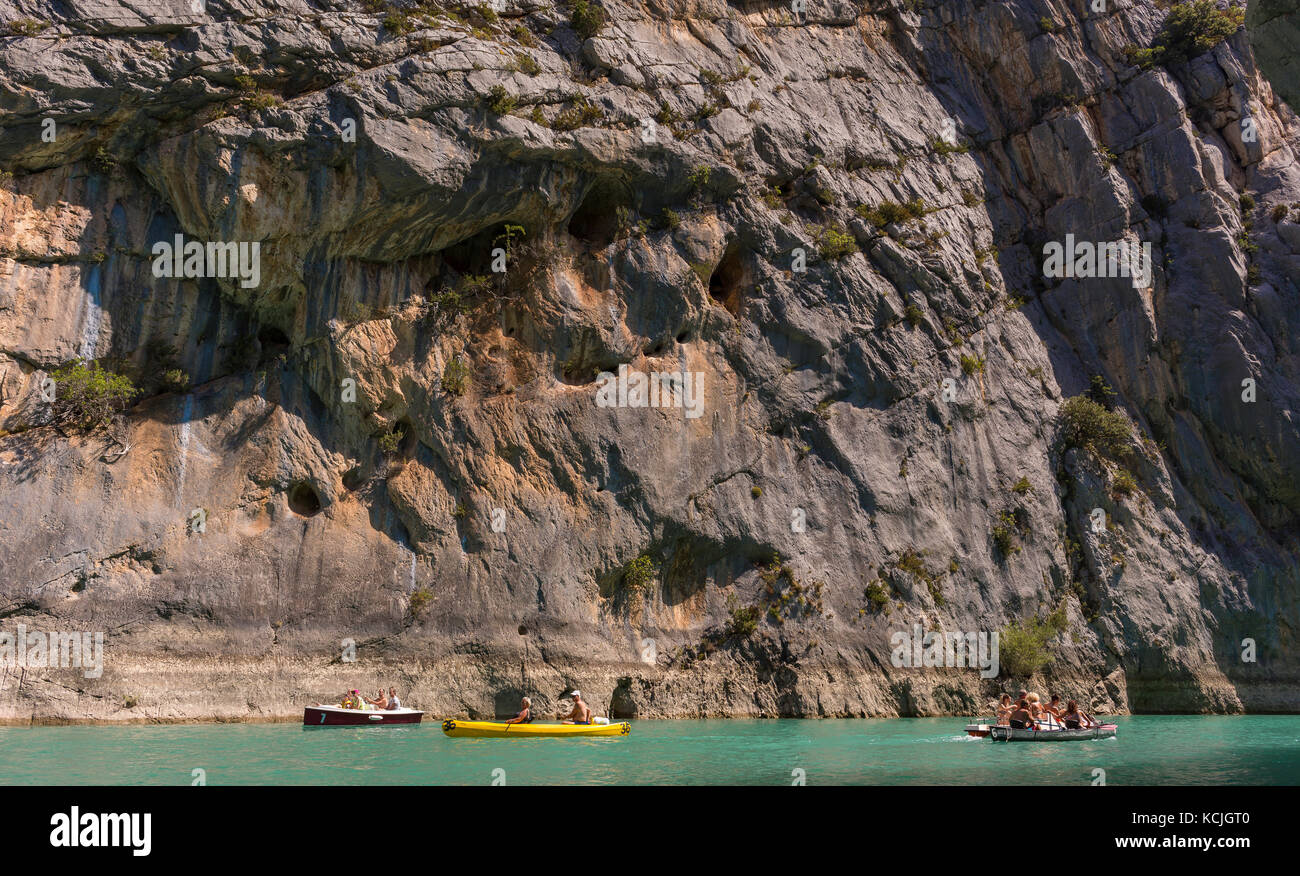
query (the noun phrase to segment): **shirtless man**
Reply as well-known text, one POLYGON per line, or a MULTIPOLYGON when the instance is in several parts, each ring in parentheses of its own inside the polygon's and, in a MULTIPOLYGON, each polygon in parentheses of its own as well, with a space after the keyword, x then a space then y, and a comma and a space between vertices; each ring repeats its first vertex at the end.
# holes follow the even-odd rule
POLYGON ((1009 717, 1009 725, 1014 729, 1033 729, 1032 718, 1029 706, 1029 702, 1022 698, 1017 704, 1016 708, 1012 711, 1009 717))
POLYGON ((367 697, 363 697, 367 703, 379 710, 386 710, 388 707, 388 699, 381 687, 375 700, 367 697))
POLYGON ((582 699, 580 691, 575 689, 567 695, 573 698, 574 703, 573 710, 561 723, 568 724, 592 724, 592 714, 591 710, 582 699))

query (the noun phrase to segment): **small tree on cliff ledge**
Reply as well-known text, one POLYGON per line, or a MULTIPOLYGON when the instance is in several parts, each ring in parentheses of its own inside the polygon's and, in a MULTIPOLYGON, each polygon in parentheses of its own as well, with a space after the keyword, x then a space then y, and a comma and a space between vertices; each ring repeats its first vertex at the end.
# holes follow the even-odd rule
POLYGON ((1131 434, 1131 429, 1128 421, 1123 414, 1108 409, 1085 394, 1068 398, 1059 409, 1061 442, 1064 448, 1088 448, 1101 455, 1114 458, 1125 454, 1131 434))
POLYGON ((55 371, 52 376, 56 384, 55 399, 52 404, 53 423, 60 425, 69 425, 89 431, 107 424, 115 414, 125 409, 139 392, 129 377, 102 369, 96 362, 89 365, 79 360, 74 360, 55 371))

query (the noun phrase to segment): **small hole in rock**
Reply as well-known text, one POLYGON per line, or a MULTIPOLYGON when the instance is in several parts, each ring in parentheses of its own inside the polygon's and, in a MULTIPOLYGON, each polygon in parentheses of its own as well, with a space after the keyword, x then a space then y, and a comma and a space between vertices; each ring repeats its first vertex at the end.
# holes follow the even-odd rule
POLYGON ((316 516, 321 510, 321 501, 313 487, 305 482, 298 482, 291 487, 288 497, 288 503, 290 508, 294 513, 304 517, 316 516))
POLYGON ((360 488, 364 483, 364 479, 361 467, 357 466, 344 473, 342 480, 343 486, 350 491, 354 491, 360 488))

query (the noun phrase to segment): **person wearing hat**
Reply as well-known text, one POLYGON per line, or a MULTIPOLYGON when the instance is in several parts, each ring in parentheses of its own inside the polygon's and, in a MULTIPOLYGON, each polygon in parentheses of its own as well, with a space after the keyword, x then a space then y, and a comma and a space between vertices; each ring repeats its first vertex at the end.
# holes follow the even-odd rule
POLYGON ((592 724, 592 714, 591 710, 582 699, 580 691, 576 689, 566 695, 573 699, 574 703, 572 712, 560 722, 566 724, 592 724))

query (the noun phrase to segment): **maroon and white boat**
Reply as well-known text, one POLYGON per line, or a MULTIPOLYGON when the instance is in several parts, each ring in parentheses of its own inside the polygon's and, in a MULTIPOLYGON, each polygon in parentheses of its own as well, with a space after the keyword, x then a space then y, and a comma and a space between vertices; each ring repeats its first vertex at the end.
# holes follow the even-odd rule
POLYGON ((371 709, 346 709, 336 705, 307 706, 304 710, 303 726, 385 726, 419 724, 424 713, 419 710, 405 708, 385 710, 371 709))

